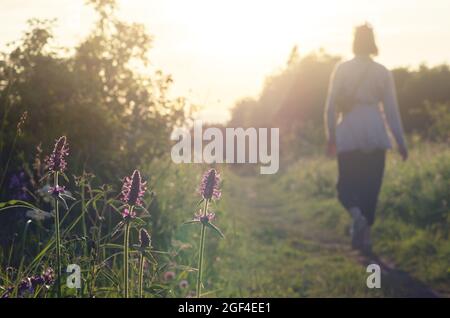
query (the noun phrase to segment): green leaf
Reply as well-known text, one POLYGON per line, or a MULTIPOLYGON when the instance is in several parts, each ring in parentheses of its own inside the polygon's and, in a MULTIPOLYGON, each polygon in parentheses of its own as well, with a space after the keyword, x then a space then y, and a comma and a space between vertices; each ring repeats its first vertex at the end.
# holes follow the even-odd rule
POLYGON ((0 203, 0 211, 15 208, 27 208, 38 211, 44 211, 37 207, 25 201, 17 200, 11 200, 9 201, 0 203))
POLYGON ((138 229, 139 231, 139 228, 145 226, 147 224, 142 218, 138 217, 137 217, 133 219, 132 218, 131 223, 132 227, 138 229))
POLYGON ((165 254, 169 255, 170 253, 171 252, 164 251, 152 250, 152 253, 157 254, 165 254))
POLYGON ((119 244, 107 243, 108 244, 104 244, 100 245, 100 247, 110 249, 123 249, 123 245, 119 244))
POLYGON ((49 172, 47 172, 40 180, 39 178, 39 183, 41 183, 46 179, 50 177, 51 173, 49 172))
POLYGON ((61 172, 58 174, 63 177, 63 178, 66 182, 70 182, 68 177, 65 173, 61 172))
POLYGON ((120 209, 115 206, 111 204, 110 207, 116 212, 120 215, 122 215, 122 212, 119 210, 120 209))
POLYGON ((202 198, 196 205, 196 207, 200 206, 204 201, 204 198, 202 198))
POLYGON ((153 265, 157 265, 157 263, 155 259, 151 253, 151 248, 147 248, 149 249, 143 251, 143 254, 146 259, 150 261, 153 265))
POLYGON ((206 225, 217 233, 221 238, 225 238, 224 234, 222 232, 218 227, 213 224, 209 222, 207 223, 206 224, 206 225))
POLYGON ((76 200, 74 197, 66 193, 61 193, 61 196, 68 199, 72 200, 76 200))
POLYGON ((66 210, 68 210, 68 206, 66 201, 60 194, 57 198, 58 201, 62 202, 64 207, 65 207, 66 210))
POLYGON ((185 222, 181 225, 185 225, 192 224, 201 223, 201 221, 199 220, 190 220, 185 222))

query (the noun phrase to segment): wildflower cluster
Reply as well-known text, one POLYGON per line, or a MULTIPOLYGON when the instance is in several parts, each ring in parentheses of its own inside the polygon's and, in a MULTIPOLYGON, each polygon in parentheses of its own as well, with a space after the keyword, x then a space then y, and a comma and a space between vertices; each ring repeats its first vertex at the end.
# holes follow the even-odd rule
MULTIPOLYGON (((142 181, 141 173, 136 169, 131 176, 125 177, 122 187, 120 199, 124 206, 123 208, 122 215, 123 221, 119 223, 119 228, 124 227, 124 241, 123 245, 124 253, 124 297, 129 298, 129 245, 130 223, 137 217, 136 208, 142 207, 144 194, 147 190, 147 183, 142 181)), ((139 296, 142 297, 143 283, 143 270, 145 258, 144 257, 144 252, 146 248, 150 247, 150 237, 148 233, 145 229, 141 229, 139 235, 141 253, 140 257, 139 274, 139 296)))
POLYGON ((69 153, 69 150, 66 136, 63 136, 56 140, 56 142, 53 151, 50 156, 46 158, 46 162, 49 171, 53 173, 56 172, 64 172, 67 166, 66 157, 69 153))
MULTIPOLYGON (((23 297, 27 294, 33 294, 40 286, 47 289, 54 284, 55 280, 54 272, 52 268, 48 268, 40 275, 35 275, 28 277, 22 279, 17 287, 17 297, 23 297)), ((1 297, 2 298, 9 298, 14 291, 14 287, 8 287, 1 297)))
MULTIPOLYGON (((95 241, 95 237, 105 237, 106 240, 120 230, 123 235, 123 250, 116 254, 123 254, 123 280, 121 280, 123 296, 127 298, 134 295, 131 287, 130 272, 130 255, 138 257, 138 296, 143 298, 145 272, 151 263, 157 271, 156 260, 152 254, 152 237, 144 227, 145 222, 140 211, 146 211, 144 204, 144 197, 147 191, 147 182, 143 180, 140 170, 134 170, 131 175, 124 177, 120 192, 113 201, 105 195, 103 211, 108 211, 109 206, 121 214, 121 219, 111 236, 100 233, 101 225, 98 233, 93 234, 91 239, 88 233, 96 230, 97 226, 92 226, 89 232, 85 229, 87 222, 98 219, 103 220, 102 215, 97 214, 94 218, 88 214, 88 209, 92 207, 97 213, 98 202, 91 198, 84 198, 87 194, 99 197, 111 190, 92 191, 88 182, 83 181, 89 177, 75 178, 76 185, 81 187, 80 193, 81 197, 80 204, 73 204, 70 209, 66 202, 67 198, 74 199, 64 185, 60 185, 60 179, 61 175, 66 181, 70 180, 65 174, 69 152, 69 147, 66 136, 62 136, 56 140, 53 150, 45 160, 45 166, 41 165, 40 156, 41 151, 38 147, 39 156, 34 161, 36 167, 47 179, 47 183, 41 190, 47 197, 47 203, 53 203, 53 211, 46 212, 32 206, 32 211, 42 213, 54 218, 54 235, 48 250, 56 253, 53 266, 55 270, 49 267, 42 274, 29 276, 22 278, 25 274, 16 274, 17 280, 13 279, 15 286, 2 288, 1 298, 35 296, 54 285, 56 297, 62 297, 62 263, 66 258, 61 253, 70 249, 62 238, 68 231, 61 231, 61 224, 65 218, 60 216, 60 206, 62 202, 67 212, 74 207, 80 206, 82 215, 75 219, 73 227, 79 220, 84 228, 84 236, 87 240, 85 255, 95 255, 94 267, 103 260, 98 252, 99 240, 95 241), (138 238, 137 244, 130 243, 130 232, 137 230, 138 238), (89 217, 89 221, 84 221, 85 214, 89 217)), ((203 203, 203 208, 198 211, 188 223, 201 225, 200 254, 199 258, 196 296, 201 296, 201 284, 203 268, 203 257, 205 246, 205 234, 206 228, 210 228, 223 237, 222 232, 212 223, 217 215, 210 210, 210 204, 213 200, 217 200, 221 197, 220 184, 220 174, 214 169, 209 169, 202 177, 199 189, 202 198, 199 205, 203 203)), ((23 172, 12 176, 10 183, 10 189, 16 193, 22 195, 18 190, 26 191, 27 181, 23 172)), ((189 287, 189 282, 184 278, 177 284, 171 284, 187 294, 189 287)), ((168 283, 176 278, 176 272, 168 271, 160 278, 168 283)), ((21 200, 27 197, 17 195, 21 200)), ((89 293, 92 286, 86 286, 89 293)), ((105 264, 110 261, 106 259, 105 264)))
POLYGON ((201 224, 200 245, 197 280, 197 285, 196 296, 200 298, 201 294, 203 265, 203 258, 205 245, 206 227, 211 229, 223 238, 224 236, 220 229, 211 222, 215 219, 215 213, 209 210, 209 205, 212 200, 217 200, 221 198, 220 183, 220 174, 214 169, 208 169, 202 177, 199 189, 199 193, 202 196, 203 208, 196 213, 191 221, 185 222, 188 224, 194 224, 196 223, 201 224))
POLYGON ((203 199, 207 200, 216 199, 220 199, 221 195, 221 192, 219 188, 220 180, 220 176, 216 170, 214 169, 210 169, 203 175, 199 190, 203 198, 203 199))
POLYGON ((131 177, 126 177, 122 186, 121 199, 122 202, 131 207, 136 206, 142 206, 142 200, 145 193, 147 189, 146 182, 142 182, 141 173, 137 170, 135 170, 131 177))
POLYGON ((69 153, 69 149, 66 136, 61 136, 56 142, 53 150, 50 156, 47 157, 45 161, 48 169, 48 175, 53 177, 53 186, 50 187, 49 192, 54 198, 55 218, 55 238, 56 246, 57 280, 57 296, 61 298, 61 244, 60 219, 59 202, 62 202, 66 209, 69 209, 65 199, 67 198, 74 199, 66 192, 64 187, 59 185, 59 174, 63 174, 67 167, 67 163, 66 158, 69 153))

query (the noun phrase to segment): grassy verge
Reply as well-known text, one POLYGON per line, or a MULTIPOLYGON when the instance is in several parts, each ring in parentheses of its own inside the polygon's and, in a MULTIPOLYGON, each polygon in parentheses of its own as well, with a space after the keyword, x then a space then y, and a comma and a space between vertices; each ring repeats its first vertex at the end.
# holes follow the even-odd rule
POLYGON ((335 198, 336 167, 334 161, 321 157, 300 161, 284 173, 274 177, 260 176, 252 178, 242 178, 228 172, 223 205, 226 240, 208 246, 209 253, 214 253, 212 269, 209 273, 211 282, 210 290, 216 290, 215 295, 222 296, 326 297, 331 296, 354 297, 400 297, 420 294, 417 288, 419 280, 444 295, 450 291, 450 244, 448 234, 450 215, 447 201, 450 196, 449 178, 450 164, 450 151, 444 147, 433 145, 423 145, 414 148, 407 163, 400 162, 396 155, 390 154, 376 222, 374 229, 375 252, 383 258, 387 258, 395 263, 395 269, 407 272, 408 278, 403 280, 398 274, 385 277, 380 290, 371 290, 366 287, 367 274, 357 254, 349 249, 349 237, 348 233, 350 218, 335 198))

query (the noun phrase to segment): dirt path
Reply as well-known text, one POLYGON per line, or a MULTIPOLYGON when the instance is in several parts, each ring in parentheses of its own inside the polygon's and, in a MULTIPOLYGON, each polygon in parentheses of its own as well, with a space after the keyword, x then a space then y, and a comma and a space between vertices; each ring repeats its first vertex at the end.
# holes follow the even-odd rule
POLYGON ((376 264, 380 266, 383 283, 389 286, 394 290, 394 297, 396 293, 400 297, 425 298, 438 298, 441 296, 425 284, 411 276, 410 274, 397 268, 395 264, 391 261, 374 253, 371 255, 365 255, 351 248, 349 244, 320 242, 320 245, 322 249, 333 251, 340 253, 349 259, 359 264, 365 268, 371 264, 376 264))
POLYGON ((407 273, 396 268, 394 264, 376 255, 370 257, 364 256, 349 247, 349 237, 331 226, 323 227, 314 221, 314 214, 307 216, 306 210, 320 210, 325 203, 317 202, 309 202, 304 198, 280 191, 269 179, 259 178, 246 178, 234 176, 233 184, 239 185, 225 190, 231 198, 228 209, 234 211, 234 219, 233 234, 229 248, 233 251, 225 265, 224 270, 229 272, 232 277, 229 283, 239 285, 239 296, 312 297, 439 297, 430 288, 407 273), (367 276, 366 265, 374 263, 380 265, 382 277, 382 289, 372 290, 366 287, 367 276))

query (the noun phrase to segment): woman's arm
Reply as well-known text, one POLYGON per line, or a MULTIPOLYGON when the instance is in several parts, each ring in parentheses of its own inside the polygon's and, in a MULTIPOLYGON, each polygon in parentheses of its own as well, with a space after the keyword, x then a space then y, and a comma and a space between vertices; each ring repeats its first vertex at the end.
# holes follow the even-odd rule
POLYGON ((336 97, 338 89, 339 83, 339 65, 337 65, 334 70, 330 78, 326 104, 324 114, 324 118, 326 134, 329 145, 335 145, 336 139, 335 135, 336 125, 336 97))
POLYGON ((403 128, 400 115, 399 110, 396 91, 394 80, 391 72, 387 71, 386 76, 384 93, 383 100, 383 104, 387 122, 390 129, 396 141, 399 148, 400 153, 405 161, 407 157, 407 149, 405 141, 404 136, 403 128))

